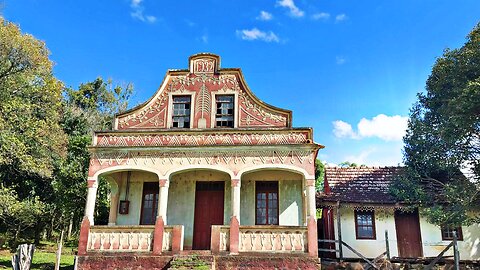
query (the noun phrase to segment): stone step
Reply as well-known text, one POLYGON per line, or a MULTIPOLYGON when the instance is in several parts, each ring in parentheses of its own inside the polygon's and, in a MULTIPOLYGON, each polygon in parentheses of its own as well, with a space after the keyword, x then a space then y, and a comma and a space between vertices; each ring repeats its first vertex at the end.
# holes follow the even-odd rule
POLYGON ((189 270, 187 269, 205 270, 214 269, 214 257, 212 256, 199 255, 195 254, 189 255, 175 255, 170 263, 170 267, 169 270, 189 270))

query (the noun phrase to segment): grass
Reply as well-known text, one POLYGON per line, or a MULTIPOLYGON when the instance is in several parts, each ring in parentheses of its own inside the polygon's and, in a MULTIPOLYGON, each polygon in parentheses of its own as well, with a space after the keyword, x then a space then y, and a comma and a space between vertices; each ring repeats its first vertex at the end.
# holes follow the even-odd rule
MULTIPOLYGON (((30 270, 47 270, 54 269, 56 258, 55 248, 56 249, 55 243, 47 242, 42 242, 34 251, 33 261, 30 270)), ((74 262, 74 251, 71 247, 67 247, 63 246, 60 267, 61 270, 72 270, 74 262)), ((13 254, 8 250, 0 250, 0 269, 12 269, 11 259, 13 254)))

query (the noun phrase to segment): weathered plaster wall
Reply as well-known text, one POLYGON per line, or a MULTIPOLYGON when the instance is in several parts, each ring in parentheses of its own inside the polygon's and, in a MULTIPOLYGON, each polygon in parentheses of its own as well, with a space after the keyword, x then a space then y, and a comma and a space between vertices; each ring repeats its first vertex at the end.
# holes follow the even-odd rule
MULTIPOLYGON (((385 230, 388 230, 390 252, 392 257, 398 256, 397 239, 393 211, 388 212, 382 211, 375 211, 376 240, 370 240, 356 239, 354 212, 353 208, 341 208, 342 240, 351 246, 365 256, 371 258, 378 256, 386 250, 385 243, 385 230)), ((427 222, 424 218, 420 218, 420 227, 423 246, 423 255, 426 257, 436 257, 451 241, 442 241, 440 228, 427 222)), ((476 224, 471 226, 462 228, 464 240, 459 242, 460 256, 462 260, 476 260, 480 259, 480 224, 476 224)), ((343 251, 344 257, 356 258, 356 255, 344 246, 343 251)), ((335 215, 334 222, 336 239, 338 239, 337 223, 335 215)), ((451 249, 444 255, 449 256, 453 255, 453 250, 451 249)))
MULTIPOLYGON (((396 233, 393 215, 393 211, 389 213, 384 211, 380 212, 375 210, 376 240, 356 239, 355 223, 354 216, 354 210, 351 208, 341 208, 341 213, 342 240, 346 243, 365 256, 369 258, 374 258, 386 251, 385 238, 385 230, 388 230, 389 243, 391 256, 398 256, 398 251, 396 243, 396 233)), ((355 258, 359 257, 343 246, 343 253, 344 257, 350 257, 355 258)), ((335 215, 334 222, 336 239, 338 239, 337 221, 335 215)))
MULTIPOLYGON (((420 218, 420 223, 423 245, 424 256, 431 257, 436 256, 452 241, 442 241, 441 232, 440 227, 429 223, 424 218, 420 218)), ((463 237, 463 241, 458 241, 461 260, 476 260, 480 259, 480 224, 475 224, 471 226, 462 226, 463 237)), ((453 249, 449 249, 445 254, 447 256, 453 256, 453 249)))
MULTIPOLYGON (((141 204, 143 189, 143 182, 158 182, 158 176, 152 173, 138 171, 134 171, 131 173, 130 180, 129 193, 127 198, 130 202, 129 208, 129 212, 127 215, 117 214, 117 220, 116 225, 139 225, 140 221, 141 208, 141 204)), ((121 184, 120 195, 119 200, 125 200, 127 185, 127 172, 123 172, 121 178, 121 184)))
POLYGON ((241 202, 240 225, 255 225, 255 181, 279 181, 279 225, 290 225, 294 226, 303 225, 304 221, 303 218, 303 179, 301 175, 287 171, 271 170, 264 170, 246 174, 242 177, 241 190, 241 202))
POLYGON ((184 247, 187 249, 192 247, 193 237, 193 233, 195 206, 195 181, 225 181, 224 218, 225 224, 229 224, 229 220, 231 215, 231 191, 230 176, 227 174, 215 171, 199 170, 195 170, 174 175, 171 177, 169 191, 167 213, 167 224, 172 225, 184 225, 184 247))

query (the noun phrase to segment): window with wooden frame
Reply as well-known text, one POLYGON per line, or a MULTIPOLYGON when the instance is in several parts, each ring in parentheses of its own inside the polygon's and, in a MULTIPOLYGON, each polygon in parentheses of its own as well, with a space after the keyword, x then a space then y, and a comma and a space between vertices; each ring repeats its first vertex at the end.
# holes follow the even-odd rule
POLYGON ((364 211, 356 210, 354 211, 355 217, 355 222, 356 238, 359 239, 376 239, 375 224, 375 218, 374 211, 364 211))
POLYGON ((216 95, 216 127, 234 127, 234 95, 216 95))
POLYGON ((278 181, 256 181, 256 225, 279 225, 278 197, 278 181))
POLYGON ((441 230, 442 240, 453 240, 453 233, 456 232, 457 236, 457 240, 461 241, 463 240, 463 236, 462 229, 463 228, 459 227, 441 226, 441 230))
POLYGON ((175 128, 190 128, 191 97, 189 96, 172 96, 172 127, 175 128))
POLYGON ((145 182, 143 186, 142 204, 141 213, 140 225, 155 225, 156 217, 158 209, 159 187, 158 182, 145 182))

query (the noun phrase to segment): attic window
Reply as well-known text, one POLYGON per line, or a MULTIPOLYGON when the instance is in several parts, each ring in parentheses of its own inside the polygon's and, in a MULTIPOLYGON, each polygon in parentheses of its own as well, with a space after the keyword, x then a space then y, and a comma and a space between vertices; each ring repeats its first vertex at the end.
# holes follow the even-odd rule
POLYGON ((216 127, 234 127, 234 96, 232 95, 217 95, 216 98, 216 127))
POLYGON ((457 236, 457 240, 462 241, 463 239, 462 228, 460 227, 452 227, 442 226, 441 228, 442 240, 453 240, 453 233, 456 232, 457 236))
POLYGON ((191 97, 189 96, 173 96, 173 104, 172 123, 172 127, 175 128, 190 128, 190 117, 191 97))
POLYGON ((375 226, 375 219, 374 212, 372 211, 361 211, 355 210, 355 220, 356 238, 359 239, 376 239, 375 226))

